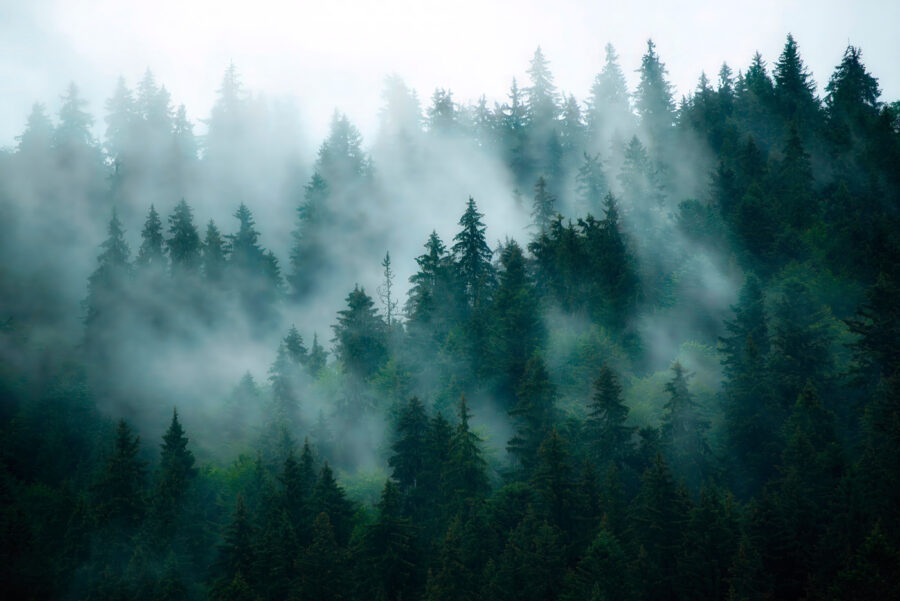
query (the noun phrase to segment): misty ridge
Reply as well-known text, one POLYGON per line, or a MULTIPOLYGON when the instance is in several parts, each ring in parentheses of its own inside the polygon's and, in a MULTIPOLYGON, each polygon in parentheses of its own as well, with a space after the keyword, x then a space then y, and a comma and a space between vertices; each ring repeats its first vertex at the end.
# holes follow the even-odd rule
POLYGON ((227 66, 210 116, 192 120, 149 69, 132 84, 120 77, 103 107, 88 107, 75 83, 64 90, 55 116, 37 102, 14 148, 0 151, 0 492, 5 599, 824 599, 891 598, 900 583, 900 430, 898 289, 900 234, 900 102, 885 102, 857 47, 849 45, 820 96, 790 34, 780 56, 722 68, 676 99, 662 58, 651 40, 639 65, 622 65, 610 44, 586 99, 561 92, 540 46, 506 97, 461 104, 443 87, 423 99, 396 74, 385 79, 374 139, 367 140, 339 109, 314 153, 295 107, 244 87, 237 65, 227 66), (640 84, 629 91, 623 69, 638 69, 640 84))

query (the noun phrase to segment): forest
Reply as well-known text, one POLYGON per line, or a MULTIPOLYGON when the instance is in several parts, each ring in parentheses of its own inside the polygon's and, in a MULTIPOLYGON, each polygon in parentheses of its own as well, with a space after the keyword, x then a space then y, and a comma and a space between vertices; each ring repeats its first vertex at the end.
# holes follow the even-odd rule
POLYGON ((900 599, 900 103, 884 98, 858 47, 848 45, 821 93, 791 34, 779 55, 701 75, 694 89, 677 99, 662 56, 649 40, 639 65, 623 65, 609 44, 586 99, 561 92, 540 46, 505 98, 462 103, 442 87, 423 100, 396 75, 385 79, 376 135, 368 142, 345 114, 336 111, 314 157, 296 143, 291 110, 246 87, 236 64, 226 66, 211 114, 193 121, 148 68, 132 88, 123 76, 95 116, 75 83, 63 91, 57 114, 37 102, 14 146, 0 150, 0 597, 5 599, 295 601, 676 601, 851 600, 900 599), (630 91, 623 70, 637 68, 640 83, 630 91))

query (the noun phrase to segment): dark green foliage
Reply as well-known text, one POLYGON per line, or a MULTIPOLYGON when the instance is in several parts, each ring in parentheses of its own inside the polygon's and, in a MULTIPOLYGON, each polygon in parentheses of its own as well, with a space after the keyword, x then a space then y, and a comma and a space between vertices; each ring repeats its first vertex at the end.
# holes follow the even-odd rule
POLYGON ((517 404, 509 413, 517 422, 516 434, 508 442, 507 449, 514 457, 525 474, 530 474, 538 460, 538 449, 551 431, 556 419, 554 402, 556 395, 544 362, 540 355, 535 354, 529 360, 525 367, 520 386, 517 392, 517 404))
POLYGON ((470 197, 468 201, 466 210, 460 219, 459 225, 462 229, 454 238, 454 244, 451 250, 460 282, 464 288, 467 301, 470 307, 476 307, 486 300, 487 295, 493 283, 494 274, 491 262, 492 252, 486 243, 485 232, 485 227, 482 221, 483 214, 479 213, 474 200, 470 197))
POLYGON ((358 378, 366 378, 372 375, 381 365, 386 358, 387 332, 385 323, 375 310, 372 298, 367 295, 364 290, 356 286, 346 298, 347 308, 338 312, 338 322, 333 327, 336 356, 348 373, 358 378))
POLYGON ((124 420, 120 420, 116 428, 113 452, 109 457, 105 468, 95 484, 93 491, 94 500, 93 504, 95 517, 102 526, 113 531, 119 530, 125 533, 132 533, 141 522, 145 509, 144 491, 146 476, 146 464, 138 458, 140 441, 138 436, 133 435, 130 427, 124 420))
POLYGON ((556 89, 548 60, 538 48, 521 89, 514 80, 507 99, 469 103, 439 87, 424 118, 414 91, 392 76, 371 161, 357 129, 338 112, 312 166, 280 153, 292 133, 281 108, 244 88, 232 64, 225 73, 200 151, 188 114, 148 70, 133 90, 120 79, 107 103, 102 150, 85 99, 74 85, 65 90, 57 123, 36 103, 14 147, 0 152, 0 595, 10 599, 459 600, 659 600, 896 599, 900 542, 900 335, 897 323, 900 178, 900 103, 884 98, 858 47, 848 46, 820 99, 794 39, 790 37, 771 69, 760 55, 700 80, 677 104, 652 41, 642 59, 633 107, 612 46, 585 103, 556 89), (534 190, 534 227, 494 245, 471 198, 449 249, 435 232, 454 224, 438 223, 415 262, 383 251, 404 247, 425 214, 485 174, 495 174, 490 222, 508 229, 529 212, 529 190, 534 190), (374 280, 375 256, 384 256, 380 306, 357 286, 335 318, 333 366, 315 333, 335 285, 355 269, 360 282, 374 280), (176 204, 165 229, 155 208, 186 198, 199 206, 239 207, 231 236, 210 222, 200 233, 185 199, 176 204), (127 423, 158 431, 173 400, 185 411, 169 421, 158 460, 127 423), (83 264, 84 236, 95 236, 114 207, 96 265, 83 264), (293 228, 284 290, 279 265, 260 232, 272 233, 278 250, 293 228), (408 299, 400 316, 394 273, 413 268, 408 299), (81 329, 71 299, 85 296, 76 283, 90 268, 81 329), (260 375, 260 344, 278 350, 267 376, 260 375), (444 418, 459 398, 458 420, 444 418), (196 427, 188 441, 182 416, 196 427), (140 245, 132 262, 126 240, 140 245))
POLYGON ((166 242, 169 255, 171 260, 173 273, 178 274, 190 274, 199 270, 201 258, 201 241, 197 230, 193 222, 193 212, 183 198, 176 206, 173 213, 169 218, 169 231, 170 237, 166 242))
POLYGON ((665 451, 677 474, 682 478, 695 490, 708 478, 712 476, 712 454, 707 441, 706 434, 710 426, 687 386, 691 374, 687 373, 678 361, 672 365, 673 378, 666 384, 665 389, 669 396, 664 406, 664 413, 661 428, 661 440, 665 451))
POLYGON ((665 145, 669 141, 674 120, 674 104, 671 85, 666 79, 667 70, 656 52, 655 45, 651 39, 647 41, 647 52, 642 56, 640 72, 640 80, 635 95, 635 107, 641 119, 641 124, 650 137, 654 146, 665 145))
POLYGON ((152 204, 141 233, 141 244, 135 262, 136 266, 158 268, 164 268, 166 259, 165 254, 164 240, 161 221, 155 208, 152 204))
POLYGON ((353 525, 353 507, 351 502, 347 500, 343 489, 336 481, 332 470, 326 462, 314 487, 311 502, 314 514, 325 513, 328 517, 329 529, 333 529, 335 539, 340 546, 346 547, 353 525))
POLYGON ((607 365, 603 365, 594 384, 594 393, 590 403, 588 416, 585 422, 585 432, 593 462, 601 466, 611 462, 621 469, 633 453, 633 439, 635 428, 626 425, 629 409, 622 400, 622 390, 616 374, 607 365))

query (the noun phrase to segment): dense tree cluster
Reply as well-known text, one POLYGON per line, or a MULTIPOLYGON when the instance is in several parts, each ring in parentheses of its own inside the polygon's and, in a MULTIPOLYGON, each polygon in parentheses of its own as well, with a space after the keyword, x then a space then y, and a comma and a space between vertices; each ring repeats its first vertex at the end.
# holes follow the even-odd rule
MULTIPOLYGON (((229 66, 202 142, 149 70, 133 93, 121 79, 108 103, 104 144, 92 137, 92 120, 74 84, 66 91, 56 125, 37 104, 15 149, 0 156, 1 206, 11 217, 0 226, 0 345, 0 595, 7 599, 428 600, 636 600, 893 599, 900 595, 900 109, 885 103, 857 48, 849 46, 820 98, 792 36, 771 70, 758 53, 744 72, 723 65, 715 83, 703 74, 696 89, 677 102, 656 46, 649 42, 631 95, 611 45, 586 103, 558 93, 547 57, 537 49, 522 87, 514 80, 505 103, 459 105, 449 90, 437 89, 423 114, 416 96, 394 77, 388 81, 379 147, 411 173, 451 145, 499 156, 509 173, 511 199, 533 190, 527 239, 491 244, 478 202, 469 196, 452 240, 429 234, 402 305, 398 303, 391 255, 379 250, 385 280, 374 297, 355 284, 325 338, 326 326, 308 338, 284 316, 301 314, 358 240, 371 241, 366 212, 390 194, 354 125, 337 112, 307 181, 291 188, 292 249, 283 264, 266 246, 255 221, 244 153, 258 108, 229 66), (26 180, 33 200, 107 222, 85 290, 79 336, 49 336, 43 326, 61 323, 34 274, 19 268, 14 197, 26 180), (149 340, 171 340, 190 355, 202 335, 236 329, 237 315, 255 349, 272 342, 267 373, 230 373, 235 388, 227 398, 156 398, 156 412, 144 409, 150 393, 130 380, 152 361, 149 340), (744 279, 735 303, 725 314, 703 310, 710 283, 690 267, 697 255, 713 255, 744 279), (236 220, 226 229, 195 214, 190 195, 203 188, 220 197, 236 220), (663 319, 677 321, 685 334, 659 363, 663 319), (134 253, 125 229, 141 233, 134 253), (146 439, 164 430, 158 448, 146 439)), ((172 379, 191 377, 175 357, 169 365, 172 379)))

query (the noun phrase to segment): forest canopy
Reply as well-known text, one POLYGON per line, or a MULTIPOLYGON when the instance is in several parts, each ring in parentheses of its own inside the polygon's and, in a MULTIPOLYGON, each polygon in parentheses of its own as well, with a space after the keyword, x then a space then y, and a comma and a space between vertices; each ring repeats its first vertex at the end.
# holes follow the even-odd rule
POLYGON ((444 87, 422 98, 396 75, 385 79, 377 135, 369 142, 346 115, 336 110, 315 156, 307 161, 286 133, 291 116, 244 86, 238 66, 227 65, 203 131, 149 69, 132 84, 120 77, 103 108, 89 107, 75 82, 64 90, 57 115, 36 102, 14 147, 0 152, 0 594, 5 599, 428 600, 637 600, 900 599, 900 103, 884 97, 859 48, 851 44, 820 89, 790 34, 779 55, 701 75, 694 89, 677 99, 660 49, 648 39, 639 65, 623 65, 611 44, 586 98, 563 93, 540 46, 506 97, 461 103, 444 87), (638 85, 629 90, 623 70, 637 67, 638 85))

